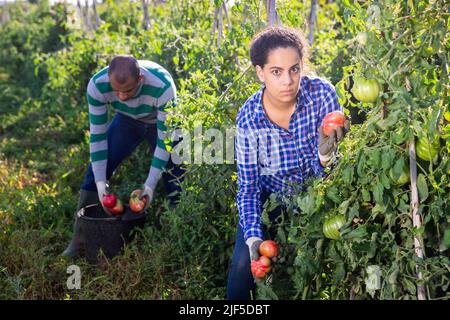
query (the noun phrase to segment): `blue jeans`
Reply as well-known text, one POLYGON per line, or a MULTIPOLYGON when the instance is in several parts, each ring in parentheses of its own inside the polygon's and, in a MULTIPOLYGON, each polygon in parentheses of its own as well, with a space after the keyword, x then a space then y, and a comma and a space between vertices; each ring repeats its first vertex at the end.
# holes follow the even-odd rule
MULTIPOLYGON (((255 283, 251 271, 251 267, 249 251, 244 239, 244 233, 239 223, 238 223, 236 235, 236 240, 233 254, 228 273, 227 288, 227 300, 250 300, 250 291, 253 291, 253 297, 255 297, 255 283)), ((279 206, 269 213, 269 218, 272 222, 282 213, 281 206, 279 206)), ((260 200, 261 208, 270 195, 270 192, 262 191, 260 195, 260 200)), ((273 239, 276 234, 276 228, 271 228, 267 231, 267 226, 263 225, 263 232, 268 232, 270 237, 273 239)))
MULTIPOLYGON (((146 140, 150 143, 150 147, 153 151, 156 145, 157 133, 157 129, 156 124, 147 124, 129 117, 120 113, 116 113, 108 127, 107 133, 108 147, 108 151, 106 177, 109 180, 122 161, 132 154, 132 153, 142 141, 146 140)), ((162 174, 162 179, 171 204, 177 203, 181 189, 177 182, 185 171, 173 163, 170 157, 166 167, 162 174)), ((97 191, 97 189, 91 163, 90 163, 81 188, 90 191, 97 191)))

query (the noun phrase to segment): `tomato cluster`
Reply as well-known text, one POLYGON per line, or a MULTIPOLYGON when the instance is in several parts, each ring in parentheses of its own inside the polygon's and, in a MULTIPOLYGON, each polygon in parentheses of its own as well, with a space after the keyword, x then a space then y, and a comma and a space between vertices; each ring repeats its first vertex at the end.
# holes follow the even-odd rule
POLYGON ((251 271, 254 277, 258 279, 262 279, 271 271, 272 267, 272 259, 278 256, 279 252, 278 246, 275 241, 271 240, 266 240, 261 243, 259 247, 259 252, 261 255, 258 260, 251 260, 251 271))
POLYGON ((116 195, 112 194, 105 194, 102 200, 103 206, 107 208, 109 212, 113 215, 119 215, 123 213, 124 209, 124 207, 122 202, 116 195))

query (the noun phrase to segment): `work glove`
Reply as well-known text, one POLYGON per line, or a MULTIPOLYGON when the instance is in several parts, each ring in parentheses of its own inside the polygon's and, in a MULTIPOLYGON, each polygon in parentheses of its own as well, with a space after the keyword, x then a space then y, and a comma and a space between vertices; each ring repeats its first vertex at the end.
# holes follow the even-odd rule
POLYGON ((153 197, 153 189, 145 185, 144 184, 144 188, 142 192, 141 191, 140 200, 141 200, 146 197, 147 197, 145 203, 144 211, 147 209, 152 201, 153 197))
POLYGON ((105 195, 107 194, 106 190, 107 186, 105 181, 97 181, 96 184, 98 195, 100 203, 104 202, 102 201, 104 196, 105 195))
POLYGON ((109 213, 108 209, 103 205, 103 198, 107 193, 106 188, 107 190, 107 186, 105 181, 97 181, 96 184, 99 200, 99 201, 103 208, 105 212, 109 213))
POLYGON ((249 250, 250 260, 258 260, 260 255, 259 252, 259 248, 260 244, 264 241, 261 238, 257 237, 251 237, 246 240, 246 245, 247 245, 249 250))
POLYGON ((338 144, 344 137, 349 130, 350 126, 350 121, 346 120, 343 127, 338 127, 334 130, 332 130, 329 136, 326 136, 323 131, 323 127, 321 125, 319 128, 319 143, 318 150, 319 156, 319 160, 326 163, 330 161, 335 151, 337 150, 338 144))

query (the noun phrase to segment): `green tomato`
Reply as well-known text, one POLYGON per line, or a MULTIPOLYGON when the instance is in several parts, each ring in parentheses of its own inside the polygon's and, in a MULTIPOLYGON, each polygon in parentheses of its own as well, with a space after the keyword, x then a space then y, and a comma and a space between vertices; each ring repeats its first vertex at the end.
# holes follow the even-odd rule
POLYGON ((431 144, 430 141, 427 136, 423 135, 423 136, 419 138, 416 144, 416 155, 421 159, 427 161, 431 161, 435 158, 438 153, 440 146, 439 136, 435 134, 434 140, 431 144))
POLYGON ((325 236, 327 238, 335 240, 340 238, 340 234, 339 229, 344 225, 346 221, 344 216, 342 215, 336 215, 326 220, 323 225, 323 232, 325 236))
POLYGON ((398 178, 395 176, 393 168, 390 169, 389 174, 391 179, 395 184, 399 186, 403 186, 404 185, 410 181, 410 178, 409 169, 407 165, 404 165, 403 168, 401 175, 398 178))
POLYGON ((375 79, 369 79, 360 77, 355 79, 353 87, 351 90, 352 93, 355 98, 362 102, 375 102, 379 95, 380 91, 380 87, 378 83, 375 79))

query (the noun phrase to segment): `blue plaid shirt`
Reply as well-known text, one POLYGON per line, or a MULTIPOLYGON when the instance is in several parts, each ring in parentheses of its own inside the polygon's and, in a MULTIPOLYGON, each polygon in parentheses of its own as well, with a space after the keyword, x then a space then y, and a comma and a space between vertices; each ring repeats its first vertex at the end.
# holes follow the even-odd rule
POLYGON ((305 76, 301 79, 296 108, 291 118, 288 131, 272 123, 266 116, 262 103, 263 85, 260 90, 250 97, 239 111, 236 121, 237 128, 236 141, 236 151, 238 174, 238 186, 237 203, 239 214, 239 222, 244 232, 244 239, 254 236, 262 238, 260 192, 264 190, 271 193, 278 192, 282 194, 289 194, 301 185, 310 176, 322 176, 324 172, 318 157, 318 130, 325 115, 330 112, 342 109, 338 101, 337 95, 332 84, 322 78, 313 78, 305 76))

